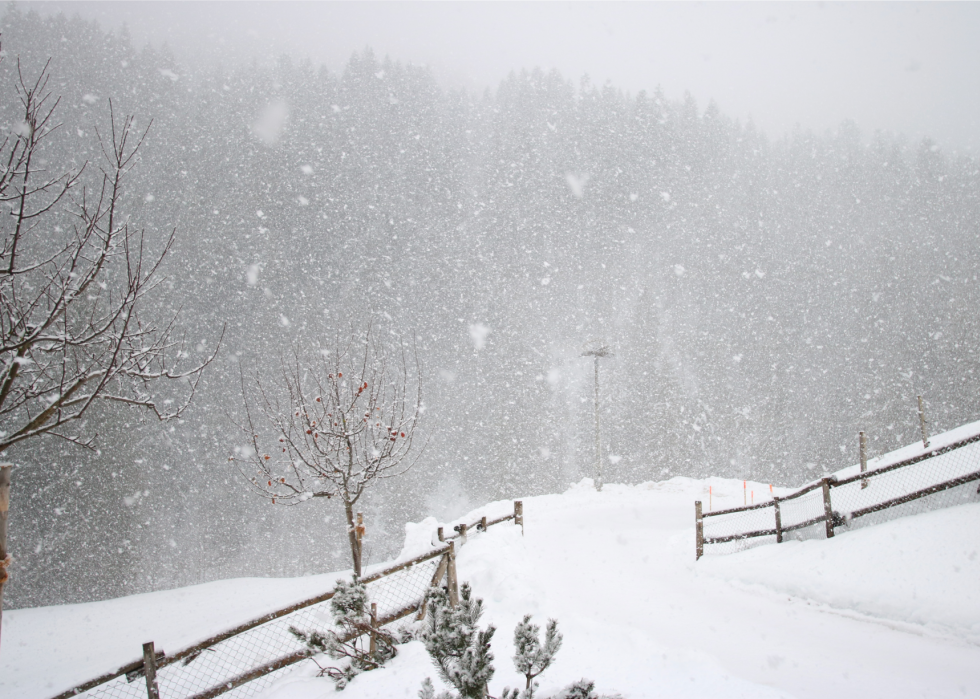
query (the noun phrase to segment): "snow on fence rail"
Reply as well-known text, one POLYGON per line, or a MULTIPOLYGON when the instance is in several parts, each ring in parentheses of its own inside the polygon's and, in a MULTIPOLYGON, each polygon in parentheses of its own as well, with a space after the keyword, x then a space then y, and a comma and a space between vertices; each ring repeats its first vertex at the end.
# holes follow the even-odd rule
MULTIPOLYGON (((87 697, 94 699, 209 699, 226 694, 237 699, 252 696, 270 685, 282 675, 282 671, 312 655, 305 645, 288 631, 291 626, 306 631, 332 631, 333 622, 329 603, 334 594, 332 590, 229 629, 169 656, 149 642, 143 645, 143 657, 64 692, 52 699, 87 697)), ((469 530, 484 531, 490 526, 511 520, 523 527, 522 501, 515 501, 513 513, 489 521, 484 517, 474 523, 457 525, 455 534, 444 536, 442 527, 438 531, 439 547, 432 551, 362 577, 372 606, 372 625, 379 628, 414 614, 418 620, 424 619, 426 592, 444 581, 454 602, 458 594, 455 564, 456 540, 465 543, 469 530)))
POLYGON ((730 553, 761 544, 780 543, 787 538, 803 539, 834 536, 835 528, 854 528, 978 499, 980 488, 974 488, 974 481, 980 481, 980 433, 933 449, 908 459, 845 477, 829 476, 808 485, 792 494, 754 505, 704 513, 700 500, 695 503, 696 531, 696 559, 700 558, 708 545, 715 553, 730 553))

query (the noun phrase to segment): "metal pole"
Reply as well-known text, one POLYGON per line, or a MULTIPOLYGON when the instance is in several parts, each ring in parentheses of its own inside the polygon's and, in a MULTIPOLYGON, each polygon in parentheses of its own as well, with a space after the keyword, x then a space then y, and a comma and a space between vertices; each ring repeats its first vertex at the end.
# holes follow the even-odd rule
POLYGON ((599 387, 599 357, 597 353, 594 357, 594 401, 595 423, 595 459, 596 481, 595 486, 597 491, 602 491, 602 485, 601 455, 600 446, 599 387))
POLYGON ((600 435, 600 420, 599 413, 600 409, 599 358, 613 356, 608 347, 597 341, 590 341, 580 356, 592 356, 594 360, 594 405, 595 477, 595 485, 597 492, 602 490, 601 444, 600 435))

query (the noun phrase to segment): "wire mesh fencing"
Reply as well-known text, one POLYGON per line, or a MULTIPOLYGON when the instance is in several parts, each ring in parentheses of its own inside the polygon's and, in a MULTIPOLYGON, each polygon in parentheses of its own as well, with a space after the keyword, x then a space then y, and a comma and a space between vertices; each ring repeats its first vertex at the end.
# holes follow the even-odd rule
MULTIPOLYGON (((238 626, 169 656, 157 652, 154 666, 156 691, 158 699, 209 699, 223 695, 231 699, 244 699, 260 693, 292 670, 295 664, 313 656, 306 645, 289 631, 293 627, 305 633, 337 631, 330 604, 334 591, 319 595, 238 626)), ((407 561, 368 573, 360 579, 366 589, 374 627, 391 629, 398 623, 411 623, 414 613, 423 611, 428 589, 443 582, 455 591, 455 550, 465 539, 465 526, 461 542, 452 541, 456 536, 448 537, 434 550, 407 561)), ((66 691, 54 698, 85 697, 92 699, 144 699, 150 695, 142 660, 66 691)), ((469 529, 484 532, 488 526, 512 519, 523 525, 522 503, 514 502, 514 513, 489 522, 484 518, 469 529)))
POLYGON ((980 435, 913 460, 851 476, 833 484, 832 502, 837 526, 856 528, 875 524, 895 518, 977 501, 980 478, 980 435))
POLYGON ((980 500, 980 435, 975 435, 905 460, 840 478, 832 476, 810 484, 796 492, 763 504, 702 514, 700 502, 696 503, 696 545, 698 558, 706 552, 722 554, 740 551, 754 546, 785 541, 833 537, 835 531, 859 528, 906 516, 980 500))
POLYGON ((703 531, 704 543, 711 544, 713 553, 733 553, 755 546, 775 542, 776 535, 772 501, 752 506, 714 512, 704 514, 703 531))
MULTIPOLYGON (((203 699, 224 695, 232 699, 242 699, 258 694, 291 670, 295 663, 310 657, 307 647, 289 631, 291 627, 306 632, 316 631, 325 634, 336 629, 330 606, 332 593, 328 593, 270 619, 264 618, 212 639, 160 661, 156 670, 156 682, 161 699, 203 699)), ((447 549, 438 549, 423 560, 391 571, 385 570, 363 578, 369 601, 375 605, 379 627, 395 622, 420 608, 447 549)), ((101 685, 78 695, 98 699, 145 699, 148 693, 141 666, 132 672, 120 675, 101 685)))

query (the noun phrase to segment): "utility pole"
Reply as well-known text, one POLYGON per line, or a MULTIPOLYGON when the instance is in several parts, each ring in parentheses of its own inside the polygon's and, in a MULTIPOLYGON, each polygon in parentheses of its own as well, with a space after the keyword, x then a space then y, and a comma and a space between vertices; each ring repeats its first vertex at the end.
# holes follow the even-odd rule
POLYGON ((595 484, 596 490, 601 492, 603 484, 602 480, 599 406, 599 358, 613 356, 608 346, 601 341, 590 341, 580 356, 592 356, 594 360, 594 410, 595 424, 594 428, 595 448, 595 484))

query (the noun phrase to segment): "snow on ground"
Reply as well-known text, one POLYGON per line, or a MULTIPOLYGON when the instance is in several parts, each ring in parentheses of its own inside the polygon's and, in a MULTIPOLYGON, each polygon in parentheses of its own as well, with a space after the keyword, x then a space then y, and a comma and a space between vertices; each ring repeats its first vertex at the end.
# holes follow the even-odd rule
POLYGON ((142 643, 153 640, 156 648, 173 653, 222 630, 332 589, 338 573, 297 578, 275 579, 249 578, 224 580, 172 590, 141 594, 98 602, 3 611, 0 657, 0 699, 46 699, 85 681, 142 657, 142 643))
MULTIPOLYGON (((742 481, 674 479, 635 486, 608 485, 598 494, 587 479, 564 493, 524 499, 525 529, 508 522, 472 535, 459 552, 458 572, 486 602, 485 622, 496 624, 494 694, 520 683, 511 663, 513 626, 528 612, 541 624, 554 616, 566 640, 555 665, 540 678, 543 696, 580 677, 593 678, 599 691, 631 697, 736 697, 980 697, 980 556, 980 502, 841 533, 832 540, 797 541, 753 549, 739 554, 694 559, 694 499, 706 501, 709 484, 717 498, 714 509, 742 504, 742 481)), ((202 636, 323 589, 337 577, 333 574, 294 580, 234 580, 92 604, 5 612, 0 667, 0 698, 44 699, 76 679, 85 679, 136 657, 140 643, 151 638, 171 652, 202 636), (62 657, 61 668, 49 658, 62 657)), ((416 696, 423 677, 437 677, 420 643, 412 642, 383 670, 359 675, 340 696, 309 662, 264 692, 261 699, 360 699, 416 696)), ((406 556, 430 544, 432 520, 407 527, 406 556)), ((509 511, 510 503, 494 503, 464 519, 509 511)))

